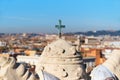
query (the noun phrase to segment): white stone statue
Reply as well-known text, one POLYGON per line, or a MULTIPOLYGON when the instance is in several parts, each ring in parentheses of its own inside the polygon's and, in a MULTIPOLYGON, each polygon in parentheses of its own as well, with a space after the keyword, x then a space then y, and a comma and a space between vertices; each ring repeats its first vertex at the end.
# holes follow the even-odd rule
POLYGON ((32 73, 28 71, 30 70, 27 70, 23 64, 21 64, 17 66, 17 64, 14 58, 12 57, 0 57, 0 80, 60 80, 54 76, 50 74, 40 70, 41 71, 38 71, 39 76, 37 77, 32 73))
POLYGON ((34 77, 36 76, 34 75, 27 70, 25 69, 24 65, 20 64, 17 68, 15 68, 16 64, 15 59, 11 57, 0 57, 0 80, 36 80, 38 79, 34 77))
POLYGON ((120 80, 120 50, 113 50, 113 51, 110 57, 102 64, 93 69, 93 72, 92 70, 90 77, 91 75, 91 80, 120 80))

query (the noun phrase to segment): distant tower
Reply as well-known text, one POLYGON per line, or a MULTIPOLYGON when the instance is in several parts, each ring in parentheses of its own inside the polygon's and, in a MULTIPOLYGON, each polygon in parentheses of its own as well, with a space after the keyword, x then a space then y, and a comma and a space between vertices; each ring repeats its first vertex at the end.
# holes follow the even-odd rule
POLYGON ((62 21, 60 19, 59 21, 59 25, 55 25, 55 29, 56 27, 59 31, 58 36, 59 34, 59 38, 61 38, 61 29, 66 27, 64 26, 66 25, 62 25, 62 21))
POLYGON ((80 50, 82 42, 82 36, 80 34, 77 38, 77 51, 80 52, 80 50))
POLYGON ((80 52, 81 43, 80 40, 81 42, 81 37, 79 35, 78 37, 78 52, 80 52))

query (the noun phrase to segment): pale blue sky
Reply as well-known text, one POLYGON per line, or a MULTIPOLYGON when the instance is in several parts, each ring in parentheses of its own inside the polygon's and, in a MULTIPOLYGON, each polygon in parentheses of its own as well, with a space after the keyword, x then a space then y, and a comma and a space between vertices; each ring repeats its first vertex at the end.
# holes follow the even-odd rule
POLYGON ((0 0, 0 32, 5 32, 9 33, 14 32, 35 32, 48 33, 57 32, 57 29, 54 28, 55 25, 58 24, 58 19, 61 19, 66 27, 63 31, 66 32, 86 31, 93 30, 120 30, 120 0, 0 0))

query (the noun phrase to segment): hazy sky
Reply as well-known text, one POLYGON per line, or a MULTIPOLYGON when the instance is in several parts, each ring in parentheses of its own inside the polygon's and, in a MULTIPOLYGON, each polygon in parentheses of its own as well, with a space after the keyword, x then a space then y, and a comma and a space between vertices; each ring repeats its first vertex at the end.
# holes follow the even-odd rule
POLYGON ((57 23, 58 25, 58 19, 61 19, 64 25, 66 25, 66 28, 62 31, 67 32, 83 31, 96 30, 120 30, 120 0, 0 0, 0 32, 8 32, 6 33, 13 32, 39 32, 48 33, 57 32, 57 29, 54 27, 57 23))

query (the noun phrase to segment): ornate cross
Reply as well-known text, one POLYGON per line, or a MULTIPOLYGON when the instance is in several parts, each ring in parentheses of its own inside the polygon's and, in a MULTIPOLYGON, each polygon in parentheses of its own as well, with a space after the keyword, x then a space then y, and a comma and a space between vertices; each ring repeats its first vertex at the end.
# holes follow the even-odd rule
POLYGON ((60 19, 59 21, 59 25, 55 25, 55 29, 56 27, 59 31, 58 35, 59 33, 59 38, 61 38, 61 29, 66 27, 64 26, 66 25, 62 25, 62 21, 60 19))

